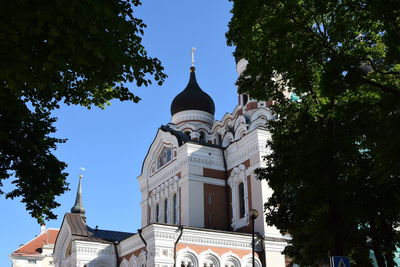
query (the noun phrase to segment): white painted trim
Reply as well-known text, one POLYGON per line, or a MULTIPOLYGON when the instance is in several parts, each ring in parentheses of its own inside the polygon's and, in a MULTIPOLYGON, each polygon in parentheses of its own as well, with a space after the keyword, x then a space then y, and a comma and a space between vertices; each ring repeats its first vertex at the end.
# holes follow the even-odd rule
POLYGON ((217 253, 214 252, 210 249, 206 250, 208 251, 204 251, 199 255, 200 261, 200 266, 204 266, 219 267, 221 266, 220 262, 220 258, 217 253))
POLYGON ((214 116, 211 114, 207 112, 199 110, 186 110, 177 113, 172 116, 172 120, 171 121, 176 124, 178 128, 182 128, 184 126, 180 125, 182 122, 191 121, 202 121, 208 124, 210 129, 214 122, 214 116))
POLYGON ((121 263, 119 267, 128 267, 128 261, 124 258, 121 263))
POLYGON ((199 258, 196 252, 187 247, 183 249, 182 249, 177 252, 177 266, 178 266, 183 263, 187 267, 189 263, 193 264, 189 267, 200 267, 199 262, 198 258, 199 258))
POLYGON ((231 189, 231 193, 232 197, 231 202, 232 212, 232 216, 231 227, 235 230, 248 225, 249 223, 249 207, 248 184, 246 172, 246 167, 242 164, 232 170, 231 175, 228 180, 228 183, 231 189), (238 187, 243 182, 244 188, 244 204, 245 212, 243 217, 240 217, 239 193, 238 187))
POLYGON ((223 179, 211 178, 209 177, 196 175, 190 174, 188 179, 191 180, 201 182, 203 183, 216 185, 221 186, 225 186, 225 181, 223 179))
POLYGON ((225 253, 220 257, 221 259, 221 264, 222 266, 237 267, 241 267, 241 262, 240 257, 235 254, 231 251, 226 253, 225 253))

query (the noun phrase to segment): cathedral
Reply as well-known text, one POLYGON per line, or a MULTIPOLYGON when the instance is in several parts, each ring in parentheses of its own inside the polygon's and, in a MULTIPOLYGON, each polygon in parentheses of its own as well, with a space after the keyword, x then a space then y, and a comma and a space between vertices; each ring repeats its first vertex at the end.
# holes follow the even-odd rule
MULTIPOLYGON (((142 196, 141 207, 141 229, 136 233, 129 233, 92 228, 86 224, 85 213, 82 203, 80 180, 75 204, 69 213, 65 215, 55 244, 53 257, 56 267, 78 266, 115 267, 244 267, 252 266, 283 267, 287 264, 285 257, 282 253, 287 243, 287 237, 281 235, 275 227, 266 224, 263 212, 263 205, 272 193, 266 181, 257 180, 254 170, 264 166, 263 158, 268 152, 267 144, 270 134, 265 128, 266 122, 274 117, 269 108, 271 102, 257 101, 244 94, 238 95, 238 102, 232 113, 226 113, 221 120, 214 120, 215 107, 212 98, 200 88, 196 75, 195 67, 191 66, 189 74, 189 80, 185 89, 175 97, 171 104, 171 121, 158 129, 143 162, 141 173, 138 179, 142 196)), ((242 59, 237 62, 237 70, 240 75, 246 67, 247 61, 242 59)))

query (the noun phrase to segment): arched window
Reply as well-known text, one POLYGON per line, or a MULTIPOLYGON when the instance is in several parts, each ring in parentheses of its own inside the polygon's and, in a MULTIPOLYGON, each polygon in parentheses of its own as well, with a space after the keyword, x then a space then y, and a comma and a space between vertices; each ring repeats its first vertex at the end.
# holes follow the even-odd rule
POLYGON ((239 210, 239 218, 243 218, 245 214, 245 206, 244 189, 244 184, 242 181, 238 186, 238 192, 239 210))
POLYGON ((212 254, 208 254, 208 255, 199 256, 201 257, 200 261, 201 267, 220 267, 221 265, 220 261, 218 257, 218 256, 212 254))
POLYGON ((159 205, 157 202, 156 206, 155 211, 156 212, 155 217, 156 222, 159 222, 159 205))
POLYGON ((191 136, 190 133, 191 135, 190 131, 185 131, 184 134, 189 137, 190 140, 191 138, 191 136))
POLYGON ((172 160, 172 148, 170 147, 163 147, 163 148, 160 153, 157 157, 157 169, 161 168, 162 167, 172 160))
POLYGON ((164 201, 164 223, 168 223, 168 200, 167 197, 164 201))
POLYGON ((173 221, 173 222, 176 226, 178 224, 177 203, 177 195, 176 192, 173 196, 173 207, 172 212, 173 210, 173 217, 172 215, 173 221))
POLYGON ((205 133, 206 132, 201 131, 200 133, 199 142, 204 143, 206 142, 205 133))
POLYGON ((202 267, 202 265, 199 265, 199 261, 197 255, 194 254, 194 253, 187 251, 179 251, 177 257, 177 262, 180 264, 177 266, 186 267, 197 267, 201 266, 202 267))
POLYGON ((249 221, 249 198, 248 181, 252 176, 246 176, 246 167, 242 164, 233 169, 229 178, 228 183, 231 189, 232 199, 232 221, 231 225, 234 230, 242 227, 248 225, 249 221))

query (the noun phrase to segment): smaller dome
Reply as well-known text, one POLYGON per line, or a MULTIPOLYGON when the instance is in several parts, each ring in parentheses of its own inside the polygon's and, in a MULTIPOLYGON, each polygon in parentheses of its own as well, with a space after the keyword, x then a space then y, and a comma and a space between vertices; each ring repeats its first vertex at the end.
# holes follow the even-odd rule
POLYGON ((190 69, 190 78, 188 83, 185 89, 174 98, 171 105, 171 116, 179 112, 189 110, 199 110, 207 112, 214 115, 215 111, 215 107, 214 102, 211 97, 200 88, 196 80, 195 72, 195 68, 192 66, 190 69))

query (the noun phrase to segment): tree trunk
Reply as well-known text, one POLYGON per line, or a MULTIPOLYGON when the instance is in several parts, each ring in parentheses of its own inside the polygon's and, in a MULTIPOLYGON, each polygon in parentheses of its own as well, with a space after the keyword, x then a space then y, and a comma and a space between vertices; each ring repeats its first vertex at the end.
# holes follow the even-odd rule
POLYGON ((381 250, 376 232, 377 231, 375 223, 373 219, 372 219, 370 223, 372 246, 372 250, 374 251, 376 262, 377 260, 378 267, 387 267, 386 264, 385 259, 383 255, 383 251, 381 250))

